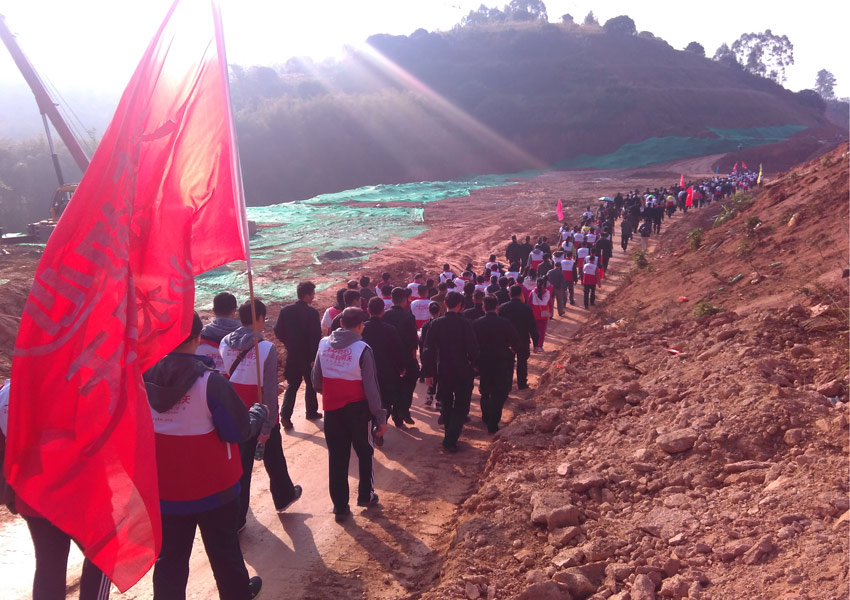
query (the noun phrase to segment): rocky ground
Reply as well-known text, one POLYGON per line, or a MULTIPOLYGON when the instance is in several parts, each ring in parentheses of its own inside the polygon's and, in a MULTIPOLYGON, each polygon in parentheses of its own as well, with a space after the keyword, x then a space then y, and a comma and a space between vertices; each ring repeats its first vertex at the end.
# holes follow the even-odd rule
MULTIPOLYGON (((848 596, 848 289, 848 148, 841 149, 780 175, 751 200, 712 206, 667 220, 644 261, 618 253, 594 312, 571 308, 566 319, 553 322, 552 352, 533 356, 534 394, 512 392, 506 417, 514 420, 491 442, 475 419, 467 431, 468 452, 452 460, 440 454, 435 415, 422 409, 419 389, 415 407, 418 426, 411 432, 395 432, 376 461, 376 483, 385 507, 375 515, 358 515, 348 528, 336 528, 329 517, 322 464, 326 460, 321 428, 296 416, 296 430, 283 441, 294 480, 305 485, 305 496, 292 514, 277 516, 266 497, 265 475, 258 466, 250 526, 242 541, 249 569, 264 576, 270 594, 309 598, 452 598, 599 599, 704 598, 828 599, 848 596), (725 223, 711 228, 720 213, 725 223)), ((502 249, 510 233, 544 233, 551 227, 553 198, 564 197, 569 216, 581 211, 590 199, 625 189, 674 183, 682 173, 706 172, 714 156, 639 171, 550 173, 512 187, 477 191, 469 197, 428 204, 426 234, 374 254, 354 275, 391 272, 395 282, 448 262, 456 269, 502 249)), ((0 378, 8 375, 15 332, 39 254, 35 248, 0 248, 0 378)), ((189 596, 202 599, 216 593, 200 541, 193 554, 189 596)), ((25 528, 0 509, 3 552, 29 548, 25 528)), ((150 597, 148 577, 124 596, 150 597)), ((9 566, 29 577, 32 563, 10 557, 9 566)), ((316 302, 321 310, 331 302, 333 287, 316 302)))
POLYGON ((493 444, 478 491, 464 503, 453 543, 444 565, 440 585, 421 598, 519 598, 528 600, 698 598, 836 599, 848 596, 848 290, 848 148, 846 144, 834 152, 783 175, 719 227, 709 229, 722 208, 716 205, 675 221, 643 268, 635 266, 601 310, 552 361, 533 400, 493 444), (701 224, 705 230, 699 247, 689 245, 687 234, 701 224))

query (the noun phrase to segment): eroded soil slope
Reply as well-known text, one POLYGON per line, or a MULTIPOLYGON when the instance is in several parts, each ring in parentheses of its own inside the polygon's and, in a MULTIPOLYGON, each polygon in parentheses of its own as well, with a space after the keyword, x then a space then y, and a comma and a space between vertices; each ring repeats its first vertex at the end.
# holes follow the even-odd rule
POLYGON ((838 599, 848 596, 848 288, 848 148, 846 143, 832 153, 797 168, 765 188, 716 229, 710 225, 725 209, 716 205, 674 220, 643 268, 635 268, 597 314, 552 361, 535 396, 536 408, 520 414, 494 444, 478 491, 464 505, 453 545, 444 563, 440 585, 422 598, 626 599, 693 598, 838 599), (698 249, 690 246, 687 234, 698 227, 705 229, 698 249))

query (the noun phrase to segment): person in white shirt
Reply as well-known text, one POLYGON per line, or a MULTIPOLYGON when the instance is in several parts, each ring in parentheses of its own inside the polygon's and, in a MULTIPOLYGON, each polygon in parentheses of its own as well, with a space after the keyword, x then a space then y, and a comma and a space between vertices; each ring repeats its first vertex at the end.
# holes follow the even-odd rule
POLYGON ((456 278, 453 272, 452 272, 448 263, 443 265, 443 270, 439 277, 439 283, 447 282, 452 281, 456 278))
POLYGON ((413 282, 408 284, 407 288, 411 290, 414 298, 420 298, 424 297, 424 294, 420 294, 418 290, 423 285, 424 281, 424 275, 421 273, 417 273, 414 277, 413 282))

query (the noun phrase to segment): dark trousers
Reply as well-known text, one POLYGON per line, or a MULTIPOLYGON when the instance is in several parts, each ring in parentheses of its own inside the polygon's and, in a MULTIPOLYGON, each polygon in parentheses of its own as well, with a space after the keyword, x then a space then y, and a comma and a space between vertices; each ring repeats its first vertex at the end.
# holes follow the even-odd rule
POLYGON ((585 284, 583 291, 584 305, 586 309, 590 306, 595 304, 595 293, 596 285, 585 284))
POLYGON ((443 445, 447 447, 456 445, 462 431, 463 425, 469 412, 472 391, 474 384, 474 379, 471 375, 467 377, 440 377, 438 381, 437 398, 441 403, 441 413, 444 419, 445 431, 443 445))
POLYGON ((416 385, 419 375, 419 366, 417 361, 411 358, 407 362, 405 375, 399 380, 399 389, 398 400, 393 407, 392 416, 395 421, 399 421, 406 417, 410 417, 410 410, 416 385))
MULTIPOLYGON (((264 466, 269 478, 271 496, 276 509, 284 508, 294 497, 294 487, 288 471, 286 460, 283 451, 279 424, 273 427, 266 443, 263 460, 264 466)), ((239 503, 239 527, 245 524, 250 500, 250 490, 254 460, 258 437, 256 436, 240 444, 240 450, 243 473, 240 482, 241 487, 239 503)))
POLYGON ((518 387, 526 387, 528 384, 528 360, 530 356, 530 350, 528 346, 523 346, 522 343, 516 356, 516 378, 518 387))
POLYGON ((502 416, 503 407, 511 388, 514 363, 513 356, 511 359, 482 366, 480 370, 480 382, 479 389, 481 397, 481 405, 482 417, 487 427, 489 432, 493 433, 498 430, 498 426, 502 416))
POLYGON ((565 289, 554 289, 554 293, 556 302, 557 311, 559 315, 563 315, 565 311, 565 289))
POLYGON ((184 515, 162 514, 162 548, 153 570, 154 600, 185 600, 189 571, 189 562, 194 540, 196 528, 199 528, 204 545, 218 588, 220 600, 246 600, 251 597, 248 586, 249 578, 239 543, 237 529, 239 506, 238 499, 224 505, 201 513, 184 515))
MULTIPOLYGON (((29 529, 33 542, 36 561, 32 595, 33 600, 66 600, 66 575, 68 556, 70 549, 71 537, 44 518, 25 516, 25 520, 29 529)), ((79 596, 81 600, 104 600, 109 597, 110 582, 98 567, 86 559, 83 564, 79 596)))
POLYGON ((565 282, 566 286, 566 293, 568 296, 570 304, 574 304, 574 282, 572 281, 565 282))
POLYGON ((306 415, 308 415, 318 412, 318 402, 317 395, 312 383, 311 373, 312 369, 309 365, 297 368, 287 365, 284 376, 287 383, 287 387, 284 394, 280 415, 282 419, 290 420, 293 413, 297 393, 302 381, 306 383, 305 400, 306 415))
POLYGON ((372 466, 373 448, 370 437, 371 414, 368 408, 367 401, 362 401, 348 404, 339 409, 326 411, 324 417, 324 431, 329 457, 329 491, 335 513, 345 513, 349 506, 349 492, 348 473, 352 446, 359 460, 359 473, 358 502, 364 502, 369 500, 373 491, 373 471, 372 466))
POLYGON ((603 270, 607 272, 608 268, 608 265, 611 258, 611 254, 604 254, 602 257, 602 264, 603 270))
POLYGON ((394 415, 394 408, 398 403, 400 383, 400 379, 398 376, 394 377, 387 376, 384 380, 379 379, 379 388, 383 408, 387 411, 387 415, 394 415))

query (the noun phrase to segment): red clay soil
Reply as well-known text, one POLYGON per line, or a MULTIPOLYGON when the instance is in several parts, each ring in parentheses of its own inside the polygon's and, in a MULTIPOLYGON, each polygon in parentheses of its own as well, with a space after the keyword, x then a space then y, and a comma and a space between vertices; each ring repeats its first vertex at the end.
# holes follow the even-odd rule
MULTIPOLYGON (((473 421, 464 432, 465 450, 451 457, 440 452, 436 414, 423 408, 424 391, 418 388, 413 407, 417 426, 406 433, 391 428, 385 448, 376 453, 376 485, 384 508, 357 514, 345 528, 334 525, 326 492, 326 456, 321 424, 303 420, 299 395, 293 432, 283 439, 293 481, 305 485, 304 498, 283 516, 273 512, 262 466, 255 471, 251 518, 241 541, 250 572, 264 576, 268 597, 335 598, 656 598, 835 598, 847 596, 847 287, 838 265, 847 265, 847 147, 766 187, 750 206, 719 229, 709 229, 718 205, 666 221, 646 269, 631 269, 631 256, 617 253, 593 313, 571 307, 566 319, 551 322, 551 352, 532 357, 533 394, 512 392, 505 420, 513 422, 493 439, 483 431, 473 397, 473 421), (694 320, 693 307, 701 300, 726 312, 694 320), (686 234, 700 223, 705 230, 700 250, 689 250, 686 234), (748 217, 762 220, 741 248, 748 217), (833 393, 842 401, 832 406, 823 393, 833 393)), ((362 271, 374 277, 388 270, 394 282, 408 281, 415 271, 434 276, 445 261, 458 270, 471 260, 478 268, 491 252, 502 255, 510 234, 555 235, 554 203, 563 197, 570 221, 596 198, 622 190, 672 184, 685 175, 711 172, 713 156, 644 170, 555 172, 509 187, 476 191, 469 197, 430 203, 424 213, 429 232, 372 256, 362 271)), ((33 249, 11 248, 0 259, 4 316, 0 315, 0 377, 8 376, 12 339, 38 257, 33 249)), ((21 578, 12 597, 23 597, 31 566, 25 528, 0 509, 3 574, 16 567, 21 578)), ((189 598, 214 597, 215 586, 199 539, 191 563, 189 598)), ((149 575, 127 594, 113 597, 148 598, 151 592, 149 575)), ((320 311, 332 301, 333 287, 316 301, 320 311)), ((78 560, 71 569, 71 580, 79 577, 78 560)), ((271 306, 270 328, 279 307, 271 306)))
POLYGON ((719 205, 675 216, 643 269, 635 267, 568 346, 554 357, 535 394, 536 408, 518 416, 493 445, 478 492, 465 502, 438 587, 421 598, 624 599, 684 598, 835 599, 848 597, 848 279, 848 149, 847 144, 766 186, 740 213, 711 230, 719 205), (706 230, 697 249, 690 248, 687 234, 698 226, 706 230))

